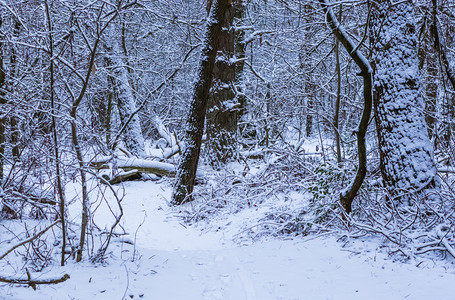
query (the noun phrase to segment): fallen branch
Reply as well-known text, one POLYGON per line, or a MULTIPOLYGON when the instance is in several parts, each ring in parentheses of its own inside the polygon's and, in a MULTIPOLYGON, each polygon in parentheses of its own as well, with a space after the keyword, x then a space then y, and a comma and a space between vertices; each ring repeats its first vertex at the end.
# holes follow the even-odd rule
POLYGON ((112 185, 120 183, 125 181, 136 180, 141 178, 141 173, 137 170, 135 169, 127 172, 122 172, 115 175, 111 178, 110 178, 106 175, 102 175, 105 176, 107 177, 102 177, 112 185))
POLYGON ((441 243, 451 255, 455 258, 455 250, 450 244, 446 236, 450 230, 450 228, 446 226, 442 226, 438 229, 437 234, 437 235, 440 239, 441 237, 441 243))
POLYGON ((455 168, 453 167, 448 166, 446 167, 438 167, 438 172, 441 173, 455 173, 455 168))
POLYGON ((51 284, 56 284, 64 282, 70 278, 69 274, 64 274, 62 277, 58 278, 54 278, 39 280, 40 279, 32 280, 29 272, 27 270, 27 279, 23 278, 17 278, 0 276, 0 282, 8 283, 13 284, 23 284, 31 286, 35 291, 36 289, 36 285, 51 284))
POLYGON ((28 243, 34 240, 39 237, 51 228, 60 222, 60 220, 58 220, 56 221, 44 229, 33 236, 25 240, 21 241, 5 252, 4 254, 0 255, 0 260, 7 256, 10 253, 19 247, 28 243))
POLYGON ((163 149, 163 158, 168 159, 175 155, 175 154, 180 153, 181 153, 181 148, 180 144, 176 144, 178 145, 175 145, 171 148, 169 148, 163 149))

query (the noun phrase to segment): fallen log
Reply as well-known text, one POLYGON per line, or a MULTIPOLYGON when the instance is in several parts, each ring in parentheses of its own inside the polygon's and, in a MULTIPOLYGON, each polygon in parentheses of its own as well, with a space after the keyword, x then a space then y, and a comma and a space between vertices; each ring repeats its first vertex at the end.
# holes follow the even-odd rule
POLYGON ((176 172, 176 167, 172 164, 135 158, 116 159, 114 163, 111 163, 112 158, 110 156, 109 159, 103 158, 98 160, 91 163, 91 166, 99 170, 102 169, 110 169, 114 165, 118 168, 127 171, 137 170, 138 172, 145 173, 150 173, 163 176, 167 176, 174 177, 176 172))
POLYGON ((120 183, 126 181, 137 180, 142 178, 141 173, 137 170, 136 169, 129 171, 125 172, 121 172, 117 174, 116 174, 111 178, 107 175, 106 174, 102 175, 103 179, 104 179, 112 185, 120 183))

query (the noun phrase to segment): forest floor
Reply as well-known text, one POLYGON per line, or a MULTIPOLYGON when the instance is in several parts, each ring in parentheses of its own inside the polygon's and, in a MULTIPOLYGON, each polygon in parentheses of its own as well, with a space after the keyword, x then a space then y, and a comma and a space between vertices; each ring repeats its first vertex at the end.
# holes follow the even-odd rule
MULTIPOLYGON (((182 215, 192 204, 177 208, 169 206, 171 191, 171 180, 126 182, 124 186, 126 193, 122 202, 124 213, 121 224, 128 234, 115 238, 110 246, 107 260, 103 263, 93 264, 87 261, 78 264, 71 260, 62 268, 55 262, 38 273, 31 273, 34 278, 54 277, 66 272, 72 277, 64 283, 39 286, 36 291, 29 287, 0 284, 0 299, 16 300, 111 299, 203 300, 230 299, 234 300, 311 299, 454 299, 455 266, 452 257, 442 258, 433 254, 406 259, 391 255, 379 238, 372 237, 359 239, 341 238, 339 233, 290 237, 265 237, 255 240, 239 237, 249 226, 253 226, 264 208, 277 209, 280 201, 272 200, 262 203, 261 207, 252 206, 235 213, 218 214, 210 220, 189 224, 183 221, 182 215)), ((14 253, 11 258, 0 266, 0 275, 14 275, 24 262, 14 259, 14 253)), ((108 211, 100 206, 95 214, 95 223, 111 222, 108 211)), ((0 236, 4 236, 15 227, 14 222, 0 224, 0 236)), ((9 246, 1 243, 0 251, 9 246)))

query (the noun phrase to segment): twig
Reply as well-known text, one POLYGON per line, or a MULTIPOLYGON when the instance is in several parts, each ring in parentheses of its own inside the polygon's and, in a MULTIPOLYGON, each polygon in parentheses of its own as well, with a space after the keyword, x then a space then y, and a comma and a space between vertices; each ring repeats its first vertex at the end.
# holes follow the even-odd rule
POLYGON ((437 232, 438 238, 440 236, 442 245, 446 248, 449 253, 455 258, 455 249, 451 246, 446 237, 448 233, 449 228, 444 226, 443 226, 439 228, 437 232), (446 231, 448 232, 445 232, 446 231))
POLYGON ((34 240, 39 237, 51 228, 60 222, 60 220, 58 220, 53 223, 35 235, 29 238, 18 243, 8 250, 3 254, 0 256, 0 260, 7 256, 10 253, 17 248, 30 242, 34 240))

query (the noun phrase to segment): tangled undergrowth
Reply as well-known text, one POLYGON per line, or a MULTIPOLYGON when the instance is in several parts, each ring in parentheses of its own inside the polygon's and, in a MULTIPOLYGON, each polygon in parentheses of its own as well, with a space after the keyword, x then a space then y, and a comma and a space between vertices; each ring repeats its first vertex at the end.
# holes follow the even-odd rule
POLYGON ((434 251, 443 258, 448 254, 455 257, 455 190, 455 177, 450 173, 440 174, 440 188, 423 193, 409 195, 407 203, 389 202, 390 196, 379 184, 379 173, 367 178, 353 205, 353 212, 348 216, 339 204, 339 193, 354 176, 355 167, 339 167, 334 163, 327 162, 321 163, 321 157, 303 155, 290 151, 267 150, 257 159, 245 159, 243 165, 233 167, 222 173, 214 173, 206 184, 197 188, 195 198, 200 200, 186 207, 184 211, 184 220, 189 224, 208 222, 231 215, 240 214, 245 210, 255 210, 255 217, 244 219, 243 230, 235 236, 238 241, 255 240, 268 236, 281 237, 316 235, 326 233, 336 234, 342 240, 361 238, 371 236, 380 237, 381 242, 389 251, 406 259, 434 251))

